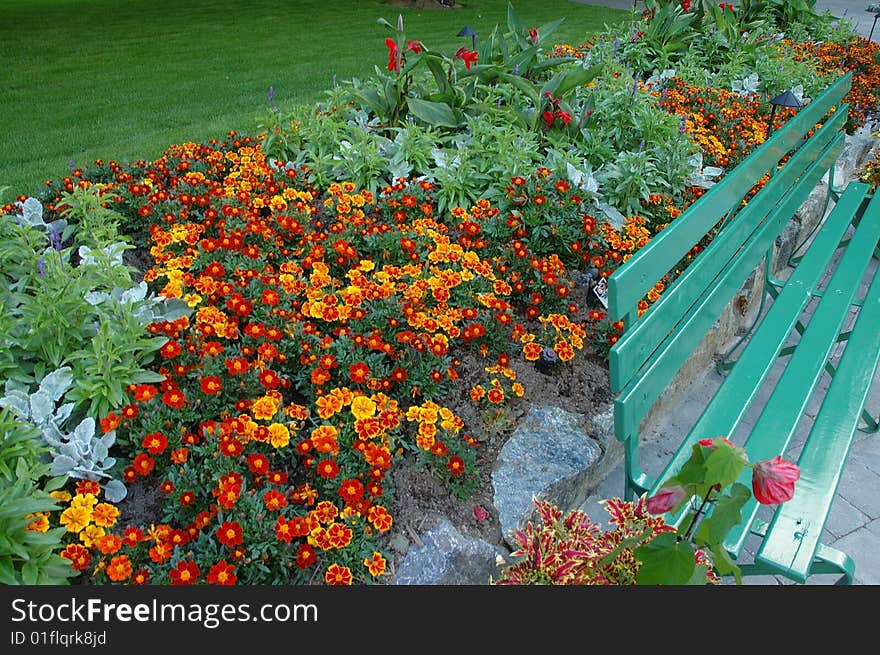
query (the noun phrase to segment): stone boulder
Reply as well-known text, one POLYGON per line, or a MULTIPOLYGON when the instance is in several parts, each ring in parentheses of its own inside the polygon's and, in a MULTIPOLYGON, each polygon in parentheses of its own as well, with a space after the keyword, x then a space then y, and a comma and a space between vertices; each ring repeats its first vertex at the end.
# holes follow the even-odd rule
POLYGON ((494 505, 498 513, 502 534, 506 542, 513 548, 512 534, 521 529, 534 517, 534 499, 547 500, 566 512, 578 508, 601 481, 609 469, 619 463, 620 458, 615 447, 619 446, 611 434, 612 424, 610 410, 592 419, 554 407, 534 407, 521 421, 498 455, 492 474, 494 493, 494 505))
POLYGON ((393 583, 397 585, 487 585, 490 577, 497 578, 501 570, 500 565, 503 561, 498 558, 504 555, 490 544, 480 539, 464 536, 446 517, 440 517, 434 526, 420 535, 421 545, 411 543, 402 562, 397 568, 393 583))

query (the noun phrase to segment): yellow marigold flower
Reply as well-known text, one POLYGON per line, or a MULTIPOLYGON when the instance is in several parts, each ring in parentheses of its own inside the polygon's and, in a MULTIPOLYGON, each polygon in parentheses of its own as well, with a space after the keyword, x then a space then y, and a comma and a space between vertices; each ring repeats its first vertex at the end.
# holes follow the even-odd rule
POLYGON ((71 501, 71 507, 78 507, 82 506, 88 508, 90 511, 97 503, 97 499, 95 495, 90 493, 85 494, 76 494, 71 501))
POLYGON ((275 398, 266 395, 255 400, 251 408, 251 414, 255 420, 272 420, 276 415, 280 406, 280 401, 275 398))
POLYGON ((62 512, 59 521, 61 525, 66 527, 68 532, 77 533, 81 532, 91 521, 92 512, 91 508, 81 505, 72 505, 62 512))
POLYGON ((518 397, 522 397, 524 394, 524 388, 522 384, 516 381, 511 388, 514 394, 518 397))
POLYGON ((367 396, 357 396, 352 400, 351 407, 351 412, 356 419, 366 419, 375 415, 376 411, 376 403, 367 396))
POLYGON ((106 532, 103 528, 96 525, 88 525, 80 532, 79 537, 83 544, 87 548, 92 548, 101 537, 105 536, 106 532))
POLYGON ((69 502, 73 496, 67 491, 61 490, 57 490, 50 493, 50 496, 62 502, 69 502))
POLYGON ((97 526, 106 527, 111 527, 115 524, 120 513, 118 508, 111 504, 107 503, 100 503, 95 506, 93 512, 92 519, 97 526))
POLYGON ((278 423, 273 423, 268 427, 269 435, 269 441, 272 446, 276 448, 282 448, 287 446, 290 441, 290 434, 288 429, 285 425, 278 423))
POLYGON ((32 513, 25 516, 26 519, 33 519, 26 527, 26 531, 37 532, 48 532, 49 526, 48 515, 42 511, 37 513, 32 513))

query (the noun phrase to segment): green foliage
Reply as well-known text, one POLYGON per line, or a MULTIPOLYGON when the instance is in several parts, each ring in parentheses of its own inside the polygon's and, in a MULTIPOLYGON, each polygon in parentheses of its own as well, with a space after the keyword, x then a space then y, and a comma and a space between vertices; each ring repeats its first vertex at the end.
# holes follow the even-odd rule
POLYGON ((5 379, 32 386, 50 372, 66 365, 73 367, 75 382, 67 399, 74 401, 77 412, 97 418, 127 402, 124 390, 127 384, 158 381, 160 376, 145 369, 166 339, 149 335, 144 328, 155 320, 173 319, 191 310, 181 301, 147 297, 147 284, 133 285, 130 268, 123 264, 122 253, 129 246, 123 242, 100 245, 99 240, 115 236, 116 214, 93 202, 93 194, 85 193, 72 205, 64 213, 73 222, 57 221, 49 225, 42 221, 40 205, 34 199, 22 205, 22 215, 0 217, 0 277, 5 283, 0 294, 0 330, 5 346, 0 353, 0 371, 5 379), (72 231, 75 245, 62 248, 62 239, 72 231), (76 266, 73 262, 74 247, 81 237, 94 245, 80 245, 76 251, 76 266))
MULTIPOLYGON (((73 376, 68 366, 54 371, 41 380, 37 391, 29 394, 27 388, 10 380, 6 384, 6 395, 0 399, 0 406, 14 413, 18 419, 36 428, 49 448, 52 459, 51 474, 96 481, 106 480, 111 477, 110 469, 115 465, 115 458, 109 457, 109 449, 115 444, 115 433, 111 431, 101 436, 95 436, 95 419, 90 416, 81 419, 74 429, 68 433, 67 425, 76 403, 71 402, 55 407, 73 383, 73 376)), ((126 494, 124 486, 118 481, 110 480, 105 486, 105 492, 110 501, 120 501, 126 494)))
POLYGON ((40 442, 39 432, 33 427, 16 419, 8 409, 4 408, 0 410, 0 585, 65 585, 74 572, 69 562, 58 555, 65 528, 56 528, 43 532, 26 529, 37 513, 58 510, 57 502, 49 493, 63 485, 64 477, 41 481, 48 472, 48 466, 37 459, 46 449, 40 442))

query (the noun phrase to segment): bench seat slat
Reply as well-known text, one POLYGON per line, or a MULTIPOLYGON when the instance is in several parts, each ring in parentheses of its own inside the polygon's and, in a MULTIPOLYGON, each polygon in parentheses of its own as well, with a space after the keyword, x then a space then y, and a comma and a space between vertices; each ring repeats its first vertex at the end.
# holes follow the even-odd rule
MULTIPOLYGON (((786 208, 793 203, 800 205, 816 185, 802 184, 792 187, 810 166, 819 160, 822 172, 836 158, 838 151, 834 148, 828 153, 827 147, 839 137, 847 116, 844 110, 835 114, 767 183, 760 192, 760 196, 740 210, 733 221, 716 236, 705 250, 705 256, 700 257, 685 269, 641 319, 627 329, 609 354, 611 391, 617 392, 627 384, 663 339, 690 310, 695 298, 707 287, 707 280, 714 280, 730 260, 744 244, 749 244, 754 232, 768 215, 776 217, 776 221, 790 219, 785 210, 773 212, 774 206, 765 198, 779 198, 781 202, 789 192, 793 195, 786 203, 786 208)), ((657 238, 664 239, 663 232, 657 238)))
MULTIPOLYGON (((770 220, 765 223, 749 248, 742 249, 708 290, 676 332, 670 335, 641 373, 615 400, 615 428, 617 439, 625 440, 637 431, 640 419, 663 391, 736 291, 742 284, 742 271, 753 269, 765 254, 783 224, 770 220)), ((836 216, 842 216, 841 210, 852 205, 854 211, 864 195, 855 189, 840 199, 836 216)), ((800 204, 796 196, 792 207, 785 203, 777 208, 779 222, 788 220, 800 204)), ((810 189, 816 184, 813 175, 820 177, 822 165, 818 161, 812 175, 806 175, 802 181, 805 187, 810 189)), ((822 261, 814 261, 817 269, 828 262, 837 244, 829 242, 825 251, 827 258, 822 261)), ((837 152, 843 138, 834 141, 831 152, 837 152)), ((797 299, 805 304, 809 297, 809 289, 797 299)), ((843 216, 841 228, 842 232, 848 224, 847 217, 843 216)), ((817 284, 818 279, 807 285, 811 289, 817 284)), ((809 256, 814 260, 820 256, 818 252, 809 256)))
MULTIPOLYGON (((851 183, 830 214, 808 250, 740 355, 740 361, 747 361, 748 366, 735 365, 717 391, 654 485, 652 493, 689 458, 694 443, 703 438, 732 434, 746 413, 761 384, 769 373, 777 356, 820 280, 849 225, 852 216, 861 204, 867 191, 867 185, 851 183)), ((667 522, 677 526, 688 512, 683 510, 675 516, 667 516, 667 522)))
MULTIPOLYGON (((880 236, 880 196, 875 196, 868 208, 869 215, 862 220, 834 272, 828 285, 783 373, 750 433, 745 445, 747 455, 752 462, 767 460, 784 453, 794 435, 812 394, 821 377, 855 297, 860 283, 872 258, 875 246, 880 236)), ((742 508, 743 521, 731 530, 724 545, 732 554, 739 555, 760 506, 753 497, 742 508)), ((751 469, 745 469, 739 481, 748 486, 751 478, 751 469)), ((741 359, 736 365, 750 367, 751 361, 741 359)))
POLYGON ((824 526, 832 505, 850 447, 880 361, 880 277, 878 274, 873 281, 834 377, 798 461, 802 476, 795 484, 794 497, 778 508, 770 525, 768 534, 756 555, 756 561, 777 568, 793 579, 805 582, 817 550, 824 526))

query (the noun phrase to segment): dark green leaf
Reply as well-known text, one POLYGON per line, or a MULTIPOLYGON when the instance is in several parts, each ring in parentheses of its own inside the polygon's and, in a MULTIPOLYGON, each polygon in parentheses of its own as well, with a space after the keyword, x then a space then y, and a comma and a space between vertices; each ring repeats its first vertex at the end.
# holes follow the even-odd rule
POLYGON ((685 585, 691 578, 695 570, 694 550, 691 544, 684 540, 679 541, 676 533, 668 532, 659 535, 647 544, 634 550, 634 556, 642 562, 637 575, 637 583, 641 585, 685 585))
POLYGON ((407 102, 410 112, 419 119, 431 125, 437 125, 447 127, 457 127, 460 123, 452 109, 447 104, 428 101, 417 98, 406 97, 407 102))
POLYGON ((707 544, 714 544, 723 542, 730 530, 742 520, 741 509, 751 496, 750 489, 739 483, 735 483, 730 489, 729 493, 725 493, 716 499, 711 514, 702 521, 694 536, 694 540, 698 545, 707 544))

